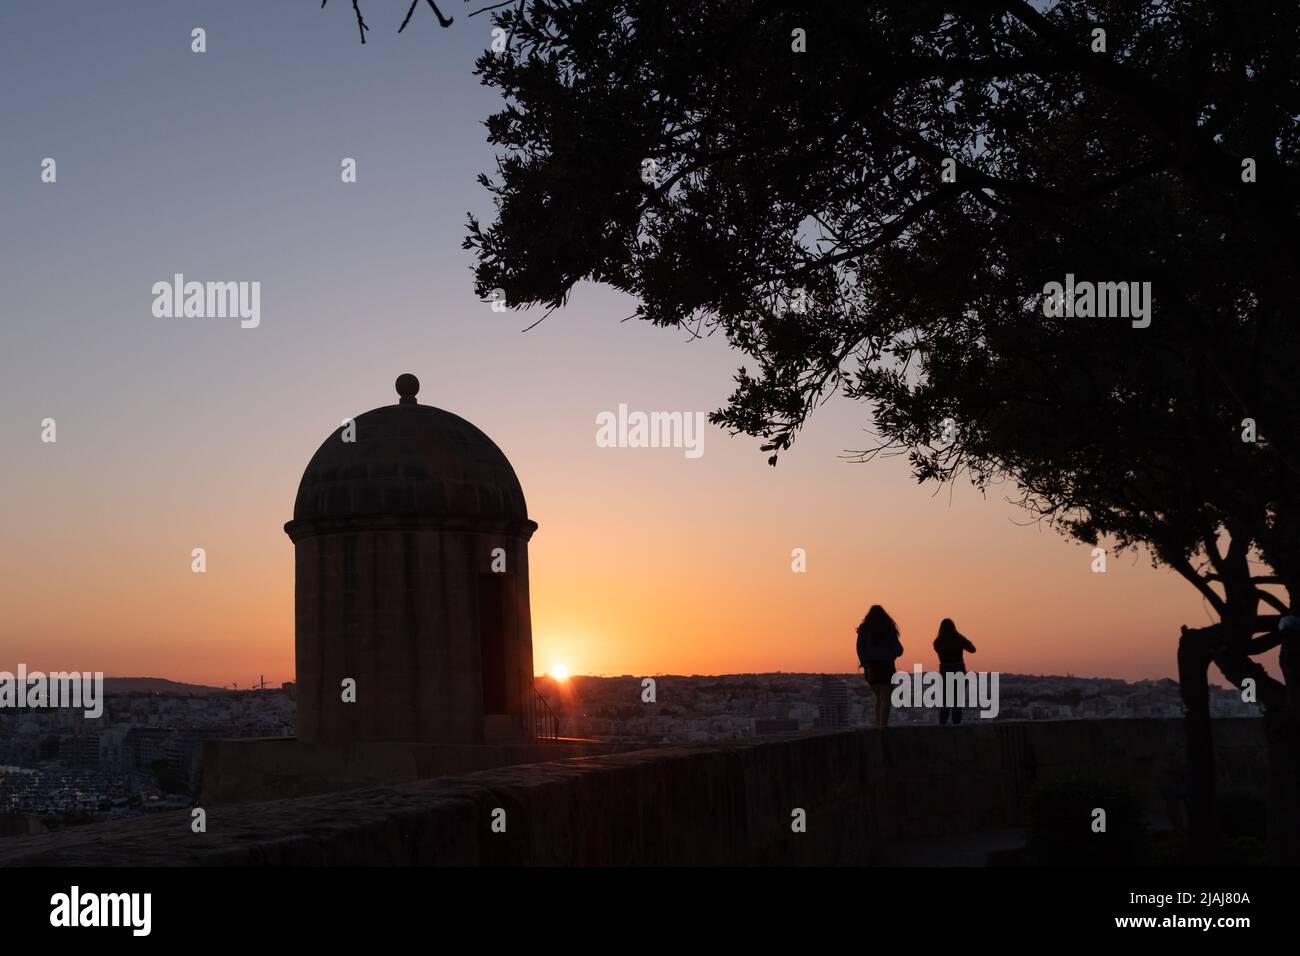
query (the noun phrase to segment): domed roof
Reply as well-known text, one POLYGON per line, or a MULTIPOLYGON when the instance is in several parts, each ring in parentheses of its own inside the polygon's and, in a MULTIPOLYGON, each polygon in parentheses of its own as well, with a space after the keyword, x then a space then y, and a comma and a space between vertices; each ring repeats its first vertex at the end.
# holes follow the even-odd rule
POLYGON ((408 373, 397 380, 400 402, 355 416, 354 440, 345 442, 343 425, 327 438, 310 460, 301 479, 292 519, 284 529, 294 541, 309 535, 331 531, 415 527, 504 533, 528 538, 538 526, 529 520, 522 488, 508 459, 491 439, 471 423, 450 412, 432 406, 416 404, 419 381, 408 373))

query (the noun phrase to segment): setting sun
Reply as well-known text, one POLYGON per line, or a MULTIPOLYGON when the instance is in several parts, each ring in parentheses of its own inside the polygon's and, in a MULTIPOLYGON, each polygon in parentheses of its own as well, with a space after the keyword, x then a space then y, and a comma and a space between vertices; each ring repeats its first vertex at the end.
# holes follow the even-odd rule
POLYGON ((557 663, 553 664, 549 672, 551 677, 558 681, 563 681, 568 679, 570 675, 569 668, 565 663, 557 663))

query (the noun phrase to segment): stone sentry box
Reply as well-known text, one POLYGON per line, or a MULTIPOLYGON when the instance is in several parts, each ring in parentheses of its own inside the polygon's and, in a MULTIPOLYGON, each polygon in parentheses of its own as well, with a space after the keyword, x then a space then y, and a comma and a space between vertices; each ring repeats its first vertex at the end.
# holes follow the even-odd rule
POLYGON ((533 733, 527 717, 534 692, 526 545, 538 525, 529 519, 521 486, 508 459, 484 432, 455 414, 415 401, 420 382, 406 373, 396 380, 399 402, 358 415, 327 438, 305 468, 287 533, 295 545, 296 595, 297 738, 302 742, 323 744, 391 741, 470 744, 526 739, 533 733), (344 680, 355 680, 356 702, 344 702, 344 680))

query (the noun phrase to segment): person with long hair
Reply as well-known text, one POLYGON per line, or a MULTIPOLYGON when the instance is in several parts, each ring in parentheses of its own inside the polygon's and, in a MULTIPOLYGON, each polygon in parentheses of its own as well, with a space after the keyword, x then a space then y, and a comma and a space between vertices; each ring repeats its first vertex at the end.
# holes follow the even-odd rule
MULTIPOLYGON (((953 621, 946 617, 941 623, 933 645, 939 659, 940 674, 955 673, 965 673, 964 652, 976 653, 976 648, 968 639, 957 630, 953 621)), ((961 723, 963 710, 956 703, 945 699, 944 704, 940 709, 940 724, 946 724, 950 717, 954 725, 961 723)), ((945 677, 944 691, 946 696, 947 686, 945 677)))
POLYGON ((875 700, 875 725, 882 728, 887 725, 891 707, 890 701, 892 678, 896 668, 896 661, 903 653, 897 624, 879 604, 872 605, 857 628, 856 652, 875 700))

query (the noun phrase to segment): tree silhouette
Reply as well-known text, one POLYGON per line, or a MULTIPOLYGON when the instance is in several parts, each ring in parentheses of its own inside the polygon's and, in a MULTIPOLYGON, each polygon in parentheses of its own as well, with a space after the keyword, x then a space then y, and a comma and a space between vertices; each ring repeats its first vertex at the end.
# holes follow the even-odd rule
MULTIPOLYGON (((454 18, 445 16, 437 5, 434 0, 412 0, 397 32, 404 32, 422 1, 434 12, 440 26, 445 29, 453 25, 454 18)), ((351 0, 351 5, 356 21, 361 44, 366 44, 366 34, 370 28, 363 16, 360 0, 351 0)), ((491 2, 470 13, 470 17, 486 12, 493 11, 512 4, 518 5, 521 11, 527 0, 498 0, 498 2, 491 2)), ((325 8, 328 0, 322 0, 321 9, 325 8)), ((472 0, 464 0, 468 3, 472 0)))
MULTIPOLYGON (((1213 764, 1206 686, 1211 661, 1235 684, 1253 689, 1266 714, 1274 790, 1270 842, 1281 859, 1300 858, 1300 647, 1276 627, 1300 591, 1300 403, 1292 361, 1300 351, 1294 258, 1300 211, 1296 164, 1300 128, 1300 10, 1266 2, 1057 2, 858 0, 852 3, 658 0, 534 0, 494 14, 509 43, 480 57, 476 70, 506 101, 487 127, 500 152, 495 177, 479 177, 495 200, 495 222, 468 221, 479 295, 499 294, 511 307, 560 306, 578 281, 605 282, 636 297, 640 319, 722 336, 746 358, 729 401, 712 421, 761 439, 773 465, 815 408, 835 391, 866 404, 877 439, 859 457, 907 453, 919 480, 1010 483, 1029 512, 1079 541, 1144 548, 1195 586, 1217 619, 1212 627, 1184 631, 1178 658, 1188 721, 1194 823, 1202 852, 1213 852, 1213 764), (1070 283, 1149 284, 1148 313, 1089 317, 1053 291, 1070 283), (1279 644, 1285 684, 1270 677, 1254 658, 1279 644)), ((1138 305, 1110 284, 1097 290, 1112 309, 1138 305)))
MULTIPOLYGON (((361 43, 366 44, 365 35, 369 28, 364 19, 360 6, 360 0, 352 0, 352 7, 356 20, 361 43)), ((445 17, 434 0, 423 0, 433 11, 441 27, 448 28, 453 24, 454 18, 445 17)), ((411 20, 416 9, 420 4, 421 0, 412 0, 404 18, 397 32, 402 33, 411 20)), ((325 9, 327 0, 322 0, 320 8, 325 9)))

